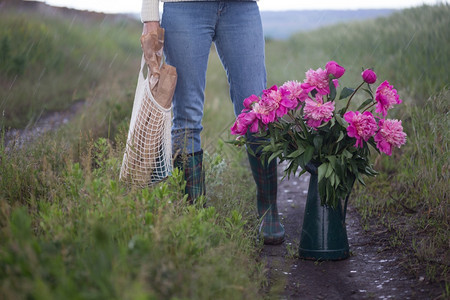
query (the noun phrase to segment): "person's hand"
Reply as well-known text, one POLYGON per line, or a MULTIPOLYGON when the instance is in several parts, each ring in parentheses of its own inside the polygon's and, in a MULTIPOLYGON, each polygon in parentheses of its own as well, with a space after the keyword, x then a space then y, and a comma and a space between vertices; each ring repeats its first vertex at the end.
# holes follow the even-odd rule
POLYGON ((145 22, 143 25, 143 30, 142 35, 145 35, 150 32, 156 32, 159 27, 160 29, 160 26, 159 21, 148 21, 150 22, 145 22))
POLYGON ((164 36, 164 30, 160 27, 159 22, 155 21, 147 22, 144 23, 142 35, 140 39, 143 52, 146 63, 149 69, 149 82, 151 90, 153 91, 157 84, 160 76, 160 68, 163 54, 164 36))

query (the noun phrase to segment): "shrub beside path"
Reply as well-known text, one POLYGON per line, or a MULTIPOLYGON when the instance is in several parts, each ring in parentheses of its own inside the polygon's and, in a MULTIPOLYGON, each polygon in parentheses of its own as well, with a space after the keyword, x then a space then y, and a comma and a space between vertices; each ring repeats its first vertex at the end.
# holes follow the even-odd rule
MULTIPOLYGON (((373 231, 365 232, 360 224, 357 211, 349 206, 347 213, 347 230, 351 254, 351 258, 341 261, 328 261, 322 262, 302 260, 298 258, 298 249, 309 181, 309 176, 307 172, 299 178, 293 177, 279 181, 278 194, 278 206, 286 232, 286 240, 282 245, 276 246, 265 245, 260 256, 267 261, 268 273, 268 281, 267 292, 270 298, 275 297, 285 299, 438 299, 442 292, 439 286, 426 284, 423 278, 416 279, 413 275, 405 273, 402 269, 399 257, 394 251, 388 247, 388 231, 373 231)), ((279 180, 283 175, 283 166, 278 166, 279 180)))

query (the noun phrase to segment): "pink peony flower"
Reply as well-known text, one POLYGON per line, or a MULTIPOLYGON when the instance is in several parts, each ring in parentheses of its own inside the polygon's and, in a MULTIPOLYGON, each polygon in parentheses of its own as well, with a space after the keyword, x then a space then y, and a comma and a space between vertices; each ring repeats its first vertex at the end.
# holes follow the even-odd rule
POLYGON ((363 79, 366 83, 371 84, 375 83, 377 79, 377 75, 376 74, 373 70, 369 69, 365 69, 361 74, 361 75, 363 79))
POLYGON ((335 109, 334 102, 329 102, 323 103, 322 98, 321 100, 322 95, 317 95, 315 101, 309 98, 305 100, 304 116, 307 121, 307 125, 313 128, 316 128, 322 124, 322 122, 328 122, 332 118, 334 109, 335 109))
POLYGON ((388 81, 384 81, 377 89, 376 92, 375 99, 377 102, 376 108, 376 112, 381 114, 384 118, 387 114, 387 110, 393 107, 394 104, 399 104, 403 102, 400 100, 396 90, 390 85, 388 81))
POLYGON ((250 111, 247 115, 245 119, 248 124, 250 132, 254 133, 258 132, 259 127, 259 123, 257 117, 256 118, 256 114, 254 111, 250 111))
POLYGON ((347 128, 347 136, 356 138, 355 147, 363 147, 363 140, 367 142, 369 138, 373 136, 378 128, 376 121, 374 117, 371 112, 367 111, 362 114, 358 112, 350 111, 344 114, 344 119, 350 124, 347 128))
POLYGON ((392 153, 392 147, 396 147, 400 148, 400 146, 406 143, 406 133, 403 132, 403 128, 400 121, 393 119, 395 120, 386 119, 388 120, 381 119, 378 124, 380 129, 376 135, 375 135, 374 139, 377 144, 377 148, 382 152, 390 156, 392 153))
POLYGON ((329 61, 326 65, 326 69, 328 74, 332 74, 335 78, 339 78, 345 73, 345 69, 334 61, 329 61))
POLYGON ((285 86, 281 86, 279 89, 279 93, 280 92, 282 96, 281 98, 280 105, 286 108, 287 109, 295 109, 298 105, 298 98, 289 91, 285 86))
POLYGON ((296 107, 298 103, 297 99, 292 100, 290 96, 290 92, 284 88, 279 88, 275 85, 270 88, 263 91, 263 94, 259 103, 261 105, 258 108, 257 112, 267 116, 262 116, 264 120, 262 122, 266 124, 274 121, 277 117, 281 117, 285 115, 288 111, 288 109, 292 109, 296 107))
POLYGON ((255 95, 251 95, 251 96, 245 99, 243 103, 245 108, 251 110, 254 103, 257 103, 259 101, 259 97, 255 95))
POLYGON ((241 121, 246 113, 241 113, 236 119, 236 120, 232 127, 230 128, 232 136, 233 135, 243 135, 247 132, 248 128, 248 126, 245 126, 244 122, 241 121))
POLYGON ((337 88, 339 87, 339 83, 337 79, 333 79, 332 81, 336 89, 337 88))
POLYGON ((316 89, 318 93, 322 95, 326 95, 330 93, 329 86, 328 81, 329 83, 329 79, 327 71, 320 68, 316 70, 309 69, 306 73, 306 79, 305 79, 303 84, 301 84, 301 88, 307 93, 311 92, 312 90, 316 89))
POLYGON ((235 122, 231 128, 231 134, 234 135, 245 135, 250 126, 250 132, 255 133, 258 131, 258 120, 254 111, 250 111, 248 112, 243 112, 239 114, 235 122))
POLYGON ((287 81, 279 88, 283 88, 286 89, 290 92, 289 99, 293 101, 295 99, 300 102, 304 102, 307 97, 308 99, 308 96, 306 92, 301 88, 301 83, 297 81, 287 81))
POLYGON ((279 105, 277 102, 270 98, 266 97, 263 96, 259 102, 254 104, 253 109, 253 110, 256 114, 257 118, 261 120, 264 124, 267 124, 273 122, 276 118, 276 110, 278 109, 279 105))

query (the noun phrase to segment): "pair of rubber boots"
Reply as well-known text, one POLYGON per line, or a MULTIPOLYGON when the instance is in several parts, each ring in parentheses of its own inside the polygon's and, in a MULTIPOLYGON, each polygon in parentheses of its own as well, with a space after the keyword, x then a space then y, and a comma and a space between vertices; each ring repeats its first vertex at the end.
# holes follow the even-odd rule
MULTIPOLYGON (((263 238, 265 244, 270 244, 274 245, 284 242, 285 232, 284 228, 280 222, 277 207, 277 167, 275 159, 269 163, 260 161, 261 159, 251 154, 248 154, 249 161, 252 172, 257 188, 257 206, 258 214, 261 220, 259 231, 263 238)), ((174 166, 184 172, 186 183, 185 192, 188 196, 188 203, 193 204, 197 198, 205 194, 205 180, 204 171, 202 167, 203 161, 203 150, 195 153, 186 155, 180 155, 175 158, 174 166)))

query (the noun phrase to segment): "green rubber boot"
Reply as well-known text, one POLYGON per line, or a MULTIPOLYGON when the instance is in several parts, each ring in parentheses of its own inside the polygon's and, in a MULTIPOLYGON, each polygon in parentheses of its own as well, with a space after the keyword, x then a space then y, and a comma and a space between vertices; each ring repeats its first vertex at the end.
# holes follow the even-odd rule
POLYGON ((257 208, 259 217, 262 218, 261 225, 259 230, 262 234, 264 239, 264 244, 270 244, 275 245, 280 244, 284 241, 285 233, 284 226, 280 223, 277 206, 277 165, 275 160, 268 164, 265 162, 263 166, 260 158, 248 153, 248 156, 252 172, 257 188, 257 208))
POLYGON ((188 201, 191 205, 196 201, 199 196, 205 195, 205 179, 204 172, 202 167, 203 159, 203 150, 190 154, 181 154, 176 157, 173 166, 183 171, 186 182, 185 192, 188 196, 188 201))

